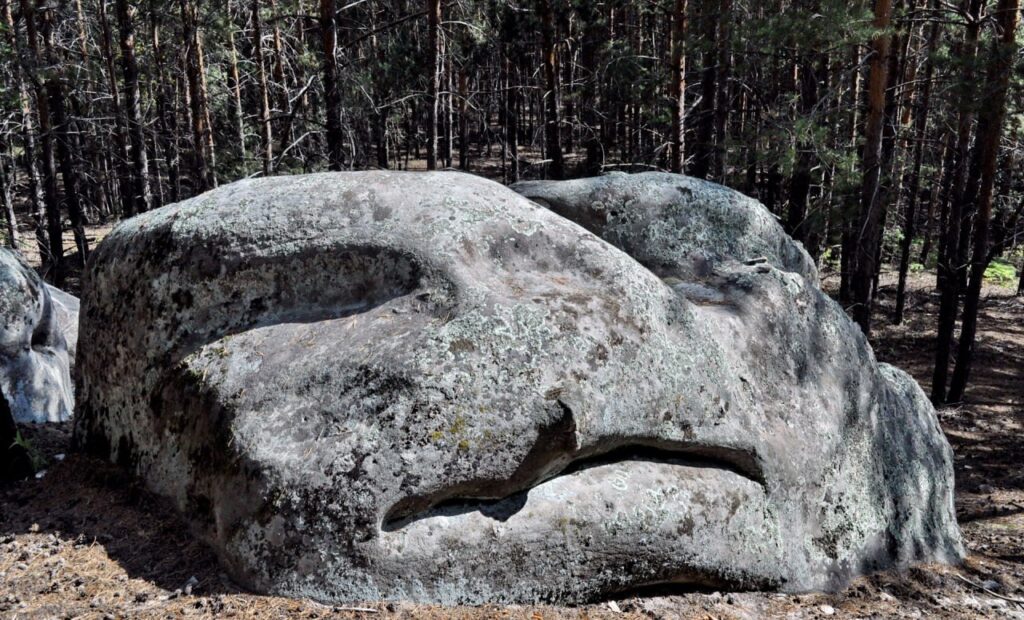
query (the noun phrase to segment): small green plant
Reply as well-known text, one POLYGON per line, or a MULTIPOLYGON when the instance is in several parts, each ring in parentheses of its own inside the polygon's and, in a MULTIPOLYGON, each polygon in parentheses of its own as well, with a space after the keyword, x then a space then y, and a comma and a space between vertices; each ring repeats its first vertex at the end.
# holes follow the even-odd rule
POLYGON ((43 469, 46 464, 46 460, 37 448, 27 439, 23 437, 20 431, 18 431, 9 449, 20 448, 25 451, 31 463, 33 471, 37 472, 43 469))
POLYGON ((985 271, 985 280, 993 284, 1004 287, 1015 287, 1017 284, 1017 271, 1014 265, 1008 262, 1001 260, 994 260, 985 271))

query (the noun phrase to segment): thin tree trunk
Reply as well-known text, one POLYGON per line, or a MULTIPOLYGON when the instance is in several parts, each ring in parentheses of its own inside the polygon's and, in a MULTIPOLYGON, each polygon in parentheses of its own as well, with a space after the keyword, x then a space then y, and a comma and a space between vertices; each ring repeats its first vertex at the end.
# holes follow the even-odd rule
POLYGON ((426 8, 428 20, 428 48, 427 52, 428 92, 428 125, 427 148, 427 170, 436 170, 437 164, 439 95, 440 86, 441 60, 440 40, 441 6, 441 0, 426 0, 426 8))
POLYGON ((122 214, 130 214, 133 209, 131 199, 132 195, 129 141, 128 135, 128 124, 121 102, 120 88, 116 79, 115 58, 111 28, 107 13, 107 2, 100 2, 98 11, 101 28, 101 48, 107 75, 107 81, 110 97, 110 103, 115 121, 114 136, 114 144, 116 155, 113 160, 113 171, 116 178, 116 191, 112 185, 112 194, 116 192, 118 199, 117 203, 122 214))
MULTIPOLYGON (((812 167, 814 163, 814 145, 810 138, 798 140, 795 166, 790 183, 789 205, 787 225, 788 232, 797 240, 806 245, 810 230, 808 219, 808 202, 812 181, 812 167)), ((798 75, 797 82, 799 86, 798 107, 801 118, 811 118, 818 101, 818 80, 811 57, 804 51, 796 64, 798 75)), ((817 13, 817 7, 812 5, 811 10, 817 13)))
POLYGON ((1000 0, 995 11, 999 39, 993 43, 985 84, 980 93, 979 101, 984 103, 980 106, 974 162, 972 166, 980 169, 980 186, 977 193, 977 213, 975 223, 970 278, 965 298, 961 332, 956 363, 947 400, 953 402, 961 402, 968 381, 973 360, 980 295, 986 269, 990 261, 989 242, 990 221, 992 214, 993 192, 996 176, 996 166, 1006 109, 1007 94, 1017 50, 1016 37, 1020 7, 1020 0, 1000 0))
POLYGON ((171 202, 176 202, 181 199, 180 159, 178 147, 177 95, 174 87, 168 84, 164 54, 159 34, 158 11, 153 10, 150 14, 152 47, 158 85, 157 107, 159 135, 167 167, 171 202))
POLYGON ((701 78, 701 96, 698 107, 697 116, 696 138, 694 146, 694 165, 691 172, 692 176, 704 179, 709 178, 713 170, 715 158, 714 148, 715 122, 715 97, 718 92, 717 84, 719 59, 717 54, 719 25, 719 20, 725 18, 718 14, 720 0, 702 0, 701 18, 703 29, 703 64, 701 78))
POLYGON ((685 93, 687 18, 687 0, 675 0, 672 18, 671 43, 671 82, 670 86, 671 126, 671 137, 672 149, 670 166, 671 172, 682 173, 685 159, 685 93))
POLYGON ((851 281, 854 305, 853 317, 867 337, 870 333, 870 325, 872 309, 872 285, 875 273, 883 211, 881 179, 883 166, 883 138, 890 43, 891 0, 875 0, 873 27, 877 30, 871 45, 868 96, 868 114, 865 127, 865 141, 862 162, 861 212, 857 228, 858 241, 851 281))
MULTIPOLYGON (((7 245, 13 249, 18 249, 18 238, 17 223, 12 200, 10 189, 13 179, 8 179, 8 167, 4 162, 2 157, 0 157, 0 205, 2 209, 7 245)), ((6 151, 7 149, 0 135, 0 150, 6 151)), ((10 170, 14 170, 14 162, 12 157, 10 170)))
POLYGON ((341 171, 344 166, 344 136, 341 124, 341 96, 338 80, 338 72, 336 56, 337 40, 336 0, 320 0, 320 20, 322 63, 322 75, 325 101, 327 156, 329 170, 341 171))
POLYGON ((243 171, 247 170, 247 152, 245 136, 245 116, 242 98, 240 74, 238 63, 238 56, 233 27, 228 27, 228 35, 230 58, 230 80, 229 84, 233 97, 236 126, 236 139, 243 171))
MULTIPOLYGON (((921 188, 921 173, 924 157, 924 148, 927 138, 927 128, 930 106, 934 68, 932 58, 940 32, 940 23, 936 21, 929 25, 929 34, 924 50, 926 68, 914 118, 914 133, 915 143, 908 202, 905 214, 894 316, 893 321, 897 326, 903 322, 906 302, 906 285, 909 268, 911 248, 916 229, 917 206, 920 198, 921 188)), ((938 0, 932 0, 931 9, 938 8, 938 0)))
POLYGON ((713 174, 719 182, 726 183, 727 161, 727 151, 728 143, 726 134, 731 103, 729 91, 732 67, 731 40, 732 0, 720 0, 718 24, 716 87, 714 114, 715 140, 713 163, 713 174))
POLYGON ((516 183, 519 179, 518 140, 518 116, 516 106, 516 102, 518 95, 517 91, 513 87, 513 73, 511 60, 506 59, 505 114, 505 142, 508 153, 509 164, 507 177, 508 183, 516 183))
POLYGON ((560 76, 559 59, 555 37, 555 20, 551 0, 538 0, 538 7, 542 23, 542 31, 543 59, 545 79, 545 130, 546 156, 550 161, 548 168, 548 176, 553 179, 563 179, 565 174, 560 134, 560 76))
POLYGON ((260 14, 259 0, 252 0, 252 26, 253 30, 252 43, 252 60, 256 67, 259 92, 258 99, 260 107, 261 142, 261 155, 263 176, 267 176, 273 173, 273 151, 272 130, 270 114, 269 90, 264 57, 262 39, 262 24, 260 14))
MULTIPOLYGON (((64 199, 72 225, 73 233, 80 260, 84 267, 88 258, 89 249, 84 230, 84 214, 80 198, 78 172, 72 158, 73 133, 71 122, 66 110, 66 99, 62 82, 64 74, 51 70, 48 74, 45 83, 46 95, 48 99, 60 172, 63 183, 64 199)), ((55 35, 55 7, 49 6, 41 11, 42 25, 42 34, 47 62, 50 67, 63 66, 56 50, 55 35)), ((53 230, 59 231, 62 227, 59 218, 59 210, 56 210, 58 220, 53 226, 53 230)), ((60 282, 65 274, 61 273, 58 280, 60 282)))
POLYGON ((197 193, 213 188, 216 184, 214 173, 212 169, 211 151, 208 147, 210 141, 211 129, 208 125, 209 114, 204 85, 202 51, 200 40, 197 7, 193 0, 181 0, 181 9, 186 49, 186 71, 189 91, 194 159, 194 181, 197 193))
POLYGON ((121 55, 128 126, 133 170, 132 181, 133 194, 131 202, 132 208, 130 214, 146 212, 151 206, 151 199, 149 169, 142 116, 138 66, 135 54, 135 27, 134 22, 136 11, 134 7, 129 5, 128 0, 116 0, 115 4, 119 26, 121 55))
POLYGON ((465 171, 469 169, 467 125, 468 76, 465 70, 463 69, 459 71, 458 80, 458 88, 459 102, 458 106, 459 140, 459 168, 465 171))
POLYGON ((596 8, 591 2, 582 2, 580 6, 580 18, 583 23, 582 38, 580 48, 580 64, 583 72, 580 105, 584 136, 583 140, 586 153, 584 168, 585 174, 589 176, 600 174, 603 166, 602 129, 597 109, 598 103, 598 93, 597 54, 602 42, 603 35, 596 8))
MULTIPOLYGON (((35 124, 32 103, 25 80, 26 68, 19 65, 15 67, 18 97, 22 124, 23 154, 28 181, 28 194, 33 221, 35 225, 37 246, 45 264, 48 256, 48 247, 44 225, 45 215, 45 202, 42 193, 42 185, 37 163, 35 124)), ((22 57, 10 3, 6 0, 2 0, 6 36, 9 47, 18 59, 22 57)))
POLYGON ((64 273, 63 234, 57 184, 57 177, 54 133, 52 125, 46 85, 36 72, 40 62, 39 35, 36 23, 36 7, 33 0, 21 0, 21 13, 26 24, 29 58, 29 77, 33 84, 41 139, 41 152, 43 189, 47 235, 47 250, 44 254, 44 271, 58 285, 62 283, 64 273))
POLYGON ((958 60, 963 68, 958 99, 958 127, 953 166, 951 170, 951 187, 949 199, 949 210, 940 248, 937 280, 941 294, 936 343, 936 357, 931 390, 931 400, 936 405, 946 403, 946 388, 960 292, 958 273, 960 269, 957 259, 961 230, 968 155, 973 117, 973 89, 976 83, 973 67, 976 54, 981 24, 981 12, 985 0, 966 0, 968 21, 958 60))
POLYGON ((283 117, 279 125, 280 133, 279 141, 283 150, 292 140, 292 115, 289 88, 284 68, 284 53, 277 9, 276 0, 269 0, 272 23, 272 40, 274 52, 273 77, 278 94, 278 107, 283 117))

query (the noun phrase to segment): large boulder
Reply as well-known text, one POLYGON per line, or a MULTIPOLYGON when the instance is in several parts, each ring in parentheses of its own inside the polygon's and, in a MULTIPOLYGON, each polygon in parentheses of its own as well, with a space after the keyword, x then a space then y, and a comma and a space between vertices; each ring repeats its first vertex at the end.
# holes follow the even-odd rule
MULTIPOLYGON (((818 287, 805 257, 747 265, 722 249, 691 286, 683 286, 691 265, 660 264, 673 286, 613 244, 497 184, 461 173, 327 173, 242 181, 124 222, 99 245, 84 284, 82 336, 91 345, 79 353, 77 442, 134 469, 154 491, 170 498, 215 550, 232 577, 252 589, 329 601, 396 599, 444 603, 584 601, 664 583, 797 590, 838 587, 859 573, 918 560, 956 561, 963 552, 953 510, 951 453, 932 409, 916 384, 900 371, 877 363, 860 331, 818 287)), ((762 206, 737 202, 752 221, 769 217, 762 206)), ((768 238, 761 254, 780 243, 768 238)))
POLYGON ((77 299, 45 284, 18 254, 0 248, 0 391, 8 401, 8 407, 15 422, 57 422, 69 419, 74 409, 73 389, 69 370, 73 357, 65 331, 72 335, 71 348, 77 340, 77 299))

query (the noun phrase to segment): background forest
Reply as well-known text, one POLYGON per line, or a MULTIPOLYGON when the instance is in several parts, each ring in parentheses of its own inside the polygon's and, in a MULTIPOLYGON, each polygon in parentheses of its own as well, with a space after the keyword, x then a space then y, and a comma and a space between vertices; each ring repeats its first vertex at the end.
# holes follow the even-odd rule
POLYGON ((1024 237, 1024 176, 1020 168, 1024 94, 1018 44, 1019 0, 763 0, 421 0, 237 0, 203 3, 192 0, 1 0, 0 72, 0 194, 4 243, 40 252, 46 277, 58 285, 88 257, 91 240, 86 227, 138 214, 240 178, 331 169, 462 169, 503 181, 584 176, 615 170, 666 170, 711 179, 761 200, 824 267, 842 274, 838 296, 866 333, 874 321, 903 321, 907 273, 936 267, 940 297, 932 398, 937 403, 961 401, 969 376, 984 278, 1014 279, 1024 237), (874 305, 880 271, 891 266, 899 272, 894 313, 882 315, 874 305), (64 249, 64 230, 73 231, 75 249, 64 249))

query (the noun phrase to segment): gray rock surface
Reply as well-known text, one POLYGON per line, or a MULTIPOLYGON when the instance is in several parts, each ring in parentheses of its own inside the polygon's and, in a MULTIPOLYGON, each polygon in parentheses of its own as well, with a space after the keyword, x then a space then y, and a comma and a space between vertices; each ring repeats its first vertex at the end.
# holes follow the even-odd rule
POLYGON ((70 360, 70 365, 73 371, 77 349, 79 312, 80 306, 80 299, 56 287, 45 284, 51 300, 58 327, 64 337, 70 360))
MULTIPOLYGON (((0 388, 15 422, 55 422, 69 419, 74 409, 74 399, 69 368, 73 357, 61 326, 77 324, 77 299, 51 288, 16 253, 0 248, 0 388)), ((73 337, 77 341, 77 326, 73 337)))
MULTIPOLYGON (((123 222, 97 248, 83 288, 82 338, 91 344, 79 355, 77 442, 133 468, 153 490, 170 498, 214 548, 233 578, 257 590, 329 601, 393 599, 446 603, 585 601, 661 583, 794 590, 838 587, 855 574, 918 560, 956 561, 963 552, 953 510, 951 453, 932 408, 908 375, 876 362, 865 340, 839 307, 820 292, 804 257, 793 258, 769 226, 750 230, 742 248, 783 247, 767 264, 744 265, 722 247, 696 278, 691 254, 624 246, 638 259, 498 184, 458 173, 326 173, 242 181, 123 222), (643 264, 647 255, 661 256, 658 275, 643 264)), ((747 221, 761 221, 754 204, 738 201, 730 212, 747 221)), ((724 216, 706 223, 731 230, 737 223, 724 216)), ((709 229, 709 239, 733 234, 709 229)))
POLYGON ((516 183, 512 189, 584 227, 627 253, 659 275, 666 270, 674 271, 671 276, 690 279, 710 273, 722 262, 766 262, 781 270, 797 273, 817 282, 816 266, 801 245, 788 236, 772 214, 760 203, 736 191, 714 183, 674 174, 653 172, 634 174, 614 172, 603 176, 561 182, 533 181, 516 183))

